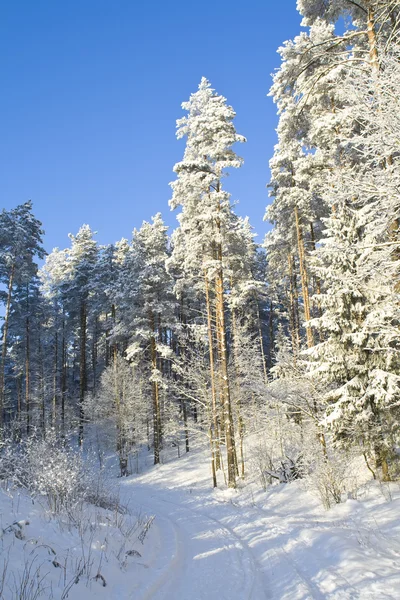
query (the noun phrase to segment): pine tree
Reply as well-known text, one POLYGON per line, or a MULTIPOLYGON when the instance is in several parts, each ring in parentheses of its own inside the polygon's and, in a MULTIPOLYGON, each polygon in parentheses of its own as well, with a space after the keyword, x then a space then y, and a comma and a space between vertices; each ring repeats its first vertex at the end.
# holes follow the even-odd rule
POLYGON ((45 253, 42 244, 42 224, 32 214, 32 203, 29 201, 9 211, 3 210, 0 216, 0 281, 5 287, 5 314, 3 327, 2 346, 0 365, 0 432, 3 426, 4 406, 6 395, 6 382, 5 378, 8 340, 8 332, 10 315, 14 290, 16 285, 28 285, 37 272, 37 265, 34 261, 35 257, 43 258, 45 253))
POLYGON ((83 445, 84 419, 84 403, 85 395, 88 390, 87 384, 88 378, 87 351, 87 325, 94 284, 94 275, 98 257, 98 249, 97 244, 93 237, 94 233, 88 225, 83 225, 75 236, 70 233, 71 247, 68 253, 68 265, 69 271, 68 286, 65 292, 68 303, 67 312, 75 317, 79 330, 79 445, 83 445))
POLYGON ((129 329, 129 344, 126 352, 127 356, 138 369, 141 365, 147 383, 151 385, 154 464, 160 463, 160 451, 162 447, 162 399, 164 387, 163 376, 166 369, 165 362, 169 353, 169 332, 174 316, 175 301, 172 292, 172 280, 166 270, 166 261, 168 254, 168 245, 167 228, 162 221, 161 214, 153 217, 152 223, 144 222, 139 230, 134 230, 131 249, 126 255, 124 267, 121 272, 124 279, 121 283, 119 309, 124 329, 129 329))
POLYGON ((226 102, 225 98, 216 94, 207 80, 203 78, 196 93, 192 94, 189 101, 181 105, 189 114, 177 121, 177 138, 187 137, 187 142, 183 160, 175 165, 176 179, 172 184, 173 196, 170 204, 173 209, 182 206, 182 212, 178 217, 185 247, 183 268, 199 286, 202 281, 207 313, 211 381, 213 437, 218 440, 217 387, 219 392, 222 414, 223 432, 226 440, 227 454, 228 484, 233 488, 236 484, 236 470, 237 466, 228 364, 225 288, 227 281, 225 272, 226 266, 226 247, 235 217, 230 206, 230 197, 221 185, 227 168, 240 168, 242 161, 231 148, 235 143, 245 141, 244 137, 237 134, 233 125, 234 111, 226 102), (214 357, 213 326, 215 322, 216 352, 214 357), (212 303, 215 299, 215 310, 212 303))

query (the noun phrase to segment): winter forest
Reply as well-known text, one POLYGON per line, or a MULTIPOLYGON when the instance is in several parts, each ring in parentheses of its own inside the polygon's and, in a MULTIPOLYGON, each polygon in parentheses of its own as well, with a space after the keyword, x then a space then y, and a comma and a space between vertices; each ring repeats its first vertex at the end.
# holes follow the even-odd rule
POLYGON ((272 228, 258 244, 250 221, 239 216, 229 190, 229 173, 242 166, 241 151, 247 131, 235 131, 235 110, 204 76, 182 108, 175 135, 185 143, 182 159, 171 167, 170 199, 160 199, 160 209, 176 211, 177 227, 170 234, 160 212, 133 230, 132 238, 101 246, 88 223, 69 236, 70 246, 46 254, 43 244, 44 231, 30 200, 0 214, 0 314, 2 319, 0 366, 0 514, 0 598, 134 598, 195 599, 207 596, 232 599, 398 598, 400 594, 399 503, 400 449, 400 0, 297 0, 304 30, 279 48, 281 67, 274 73, 269 93, 279 114, 275 151, 264 171, 271 204, 260 208, 272 228), (190 565, 200 554, 194 540, 200 530, 224 529, 214 547, 207 545, 195 579, 190 565), (185 552, 181 557, 173 542, 172 525, 184 539, 185 552), (173 515, 184 514, 193 529, 182 532, 173 515), (342 541, 354 531, 355 540, 346 555, 342 541), (293 514, 304 516, 302 533, 294 528, 293 514), (324 531, 316 535, 315 522, 325 523, 324 531), (147 570, 139 568, 147 553, 147 570), (161 499, 157 485, 167 490, 161 499))

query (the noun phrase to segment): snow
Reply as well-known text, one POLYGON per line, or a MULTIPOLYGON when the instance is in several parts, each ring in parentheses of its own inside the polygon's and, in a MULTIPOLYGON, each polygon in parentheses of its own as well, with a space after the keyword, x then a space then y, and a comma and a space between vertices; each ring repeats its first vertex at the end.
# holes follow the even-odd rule
MULTIPOLYGON (((270 486, 265 493, 255 482, 244 484, 237 491, 225 488, 211 489, 207 449, 200 449, 165 464, 147 468, 140 474, 119 481, 122 504, 129 504, 136 518, 154 515, 154 519, 141 544, 138 531, 116 558, 124 538, 111 512, 96 508, 97 520, 107 532, 96 530, 89 535, 93 566, 91 576, 72 585, 68 597, 72 600, 97 599, 212 600, 304 600, 308 599, 351 600, 371 600, 398 599, 400 590, 400 490, 397 484, 381 484, 369 481, 360 488, 356 499, 350 499, 328 511, 324 510, 316 497, 306 490, 302 481, 270 486), (101 579, 93 579, 99 571, 108 585, 103 588, 101 579)), ((43 598, 62 598, 63 569, 54 567, 52 561, 76 563, 83 554, 79 528, 61 526, 59 519, 49 517, 42 505, 21 493, 12 495, 2 492, 0 496, 1 527, 5 530, 7 526, 19 520, 24 539, 20 540, 9 530, 2 535, 0 569, 8 556, 8 568, 22 572, 24 561, 34 561, 34 567, 40 566, 46 589, 43 598)), ((0 597, 8 600, 14 597, 7 589, 0 597)))
POLYGON ((277 600, 336 599, 398 599, 400 587, 400 491, 396 485, 381 487, 371 483, 361 488, 359 500, 350 499, 326 512, 314 497, 306 491, 301 481, 273 486, 265 493, 252 484, 237 491, 219 489, 211 491, 208 467, 204 454, 200 453, 152 469, 123 483, 122 491, 156 515, 156 525, 170 562, 158 579, 149 598, 162 599, 243 599, 261 600, 265 598, 277 600), (384 494, 391 493, 391 502, 384 494))

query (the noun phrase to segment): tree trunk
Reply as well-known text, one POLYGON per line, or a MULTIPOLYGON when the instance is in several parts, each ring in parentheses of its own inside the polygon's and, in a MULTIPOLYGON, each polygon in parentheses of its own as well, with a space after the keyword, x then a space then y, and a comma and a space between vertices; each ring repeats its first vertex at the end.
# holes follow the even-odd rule
POLYGON ((0 440, 2 437, 2 432, 4 420, 5 387, 5 365, 7 350, 7 338, 8 334, 9 320, 11 305, 12 293, 15 271, 15 264, 13 264, 11 270, 8 284, 6 308, 4 319, 3 331, 2 348, 0 371, 0 440))
POLYGON ((86 331, 87 323, 86 302, 83 298, 80 305, 80 360, 79 364, 80 378, 79 413, 79 446, 83 446, 84 420, 84 403, 85 393, 87 389, 86 353, 86 331))
POLYGON ((298 208, 296 205, 295 210, 295 217, 298 248, 299 263, 304 307, 304 311, 306 324, 306 328, 307 346, 310 347, 314 346, 314 341, 312 329, 309 322, 311 318, 310 303, 308 285, 308 278, 306 270, 304 241, 298 208))
POLYGON ((372 69, 376 71, 379 70, 379 64, 378 57, 376 33, 375 24, 375 16, 374 9, 370 6, 368 7, 367 26, 367 33, 369 46, 370 50, 369 54, 370 62, 372 69))
MULTIPOLYGON (((160 401, 159 386, 158 382, 153 380, 152 382, 153 404, 153 435, 154 457, 154 465, 159 464, 160 460, 161 438, 161 418, 160 401)), ((156 335, 154 314, 150 312, 149 319, 152 333, 151 340, 151 361, 153 376, 154 378, 154 373, 157 369, 157 356, 155 335, 156 335)))
POLYGON ((63 442, 65 442, 65 403, 67 391, 67 352, 65 334, 65 311, 63 307, 62 326, 62 330, 61 353, 62 353, 61 360, 62 364, 61 381, 61 434, 63 442))
POLYGON ((117 439, 116 448, 119 459, 120 473, 121 477, 128 475, 128 458, 126 450, 126 439, 123 426, 122 405, 123 400, 119 385, 117 355, 117 350, 114 345, 113 362, 114 386, 114 395, 116 415, 117 439))
POLYGON ((25 329, 26 344, 25 353, 25 395, 26 417, 26 432, 28 436, 30 434, 31 426, 31 410, 30 387, 30 329, 29 306, 29 302, 27 309, 28 315, 26 318, 25 329))
MULTIPOLYGON (((238 429, 240 444, 241 477, 243 480, 245 476, 244 449, 244 435, 245 431, 244 422, 241 409, 242 404, 241 397, 240 380, 238 358, 238 346, 239 342, 238 337, 236 315, 233 307, 231 312, 232 316, 233 356, 234 362, 235 378, 236 406, 238 425, 238 429)), ((263 353, 262 357, 264 369, 265 381, 267 381, 266 368, 263 353)), ((239 477, 239 467, 237 463, 237 454, 236 456, 236 473, 239 477)), ((260 316, 258 311, 258 318, 259 330, 260 328, 260 316)), ((258 303, 256 308, 258 309, 258 303)), ((261 340, 261 346, 262 344, 262 338, 261 340)))
POLYGON ((189 438, 189 433, 187 415, 187 408, 186 401, 183 397, 181 400, 181 406, 184 423, 185 443, 185 450, 187 454, 190 451, 189 438))
POLYGON ((298 295, 294 264, 294 257, 292 253, 288 253, 289 293, 289 324, 291 333, 293 354, 296 360, 299 350, 299 342, 300 336, 299 327, 298 304, 298 295))
POLYGON ((210 370, 211 386, 212 414, 212 424, 210 429, 211 433, 211 443, 215 449, 214 451, 215 463, 215 469, 218 470, 221 468, 220 461, 220 433, 219 429, 217 405, 216 384, 214 350, 212 324, 210 295, 209 290, 209 283, 206 270, 204 270, 205 292, 206 300, 207 322, 207 326, 209 349, 210 370))
POLYGON ((45 440, 46 434, 46 426, 45 403, 45 397, 44 374, 44 363, 42 342, 40 332, 40 325, 39 328, 38 344, 39 370, 39 386, 40 408, 40 420, 42 436, 45 440))
MULTIPOLYGON (((215 280, 216 292, 217 339, 218 343, 220 372, 221 378, 221 398, 224 411, 225 433, 227 456, 228 487, 236 487, 236 457, 233 420, 232 413, 228 369, 228 362, 226 342, 226 331, 224 305, 224 298, 222 266, 220 266, 217 272, 215 280)), ((218 255, 221 263, 222 255, 222 249, 220 244, 218 244, 218 255)))
POLYGON ((255 299, 257 311, 257 317, 258 335, 262 362, 264 377, 265 384, 267 385, 268 382, 267 365, 264 349, 263 337, 262 332, 262 325, 259 306, 257 299, 255 299))
POLYGON ((58 366, 58 324, 56 320, 56 327, 54 341, 54 354, 53 377, 53 394, 52 403, 51 420, 52 426, 55 430, 57 423, 57 403, 59 387, 58 366))
POLYGON ((271 299, 270 303, 269 316, 268 321, 269 335, 268 360, 268 366, 270 370, 272 367, 272 356, 275 348, 274 329, 274 317, 273 302, 271 299))
POLYGON ((98 325, 98 318, 96 314, 94 321, 94 327, 92 345, 92 365, 93 387, 93 394, 97 393, 96 392, 97 384, 97 347, 98 325))

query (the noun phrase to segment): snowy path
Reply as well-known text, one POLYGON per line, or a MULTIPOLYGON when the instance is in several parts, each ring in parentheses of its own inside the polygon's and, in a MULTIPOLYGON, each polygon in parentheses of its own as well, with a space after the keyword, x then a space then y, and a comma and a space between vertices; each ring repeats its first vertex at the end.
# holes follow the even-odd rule
POLYGON ((150 553, 143 556, 142 570, 135 579, 129 598, 136 600, 392 600, 400 598, 400 560, 399 521, 392 522, 399 505, 388 504, 377 494, 368 510, 362 503, 352 500, 326 513, 314 499, 296 485, 276 487, 268 493, 259 492, 255 501, 248 491, 210 490, 207 466, 203 464, 202 456, 186 458, 153 469, 138 477, 134 477, 123 483, 123 494, 146 513, 156 515, 148 546, 150 553))
POLYGON ((136 503, 140 503, 146 511, 156 514, 155 525, 158 539, 157 555, 152 559, 156 566, 156 577, 144 591, 141 600, 201 599, 220 598, 248 600, 260 600, 269 596, 263 591, 263 584, 260 577, 260 567, 246 543, 237 536, 233 530, 216 519, 200 510, 187 506, 180 501, 180 494, 170 490, 161 490, 154 494, 154 490, 143 484, 135 487, 134 497, 136 503))

